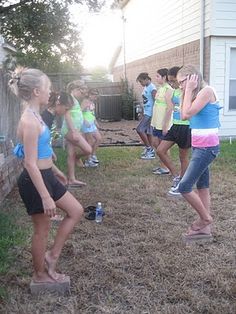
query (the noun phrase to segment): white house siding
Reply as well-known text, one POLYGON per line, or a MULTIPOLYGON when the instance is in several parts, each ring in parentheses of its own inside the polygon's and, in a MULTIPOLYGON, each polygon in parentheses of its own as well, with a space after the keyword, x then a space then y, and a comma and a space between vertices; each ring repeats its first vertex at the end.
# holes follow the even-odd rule
MULTIPOLYGON (((166 1, 160 0, 136 0, 134 1, 130 0, 124 9, 124 16, 126 20, 125 25, 125 58, 127 63, 156 54, 167 50, 199 39, 200 35, 200 0, 170 0, 166 1)), ((122 65, 124 61, 123 53, 121 53, 116 63, 116 66, 122 65)), ((210 0, 206 0, 207 4, 210 0)))
POLYGON ((229 76, 229 65, 230 60, 229 55, 229 51, 230 47, 236 47, 236 38, 224 37, 211 37, 211 43, 210 76, 210 84, 216 88, 218 96, 223 105, 223 110, 221 110, 221 123, 220 136, 236 136, 236 110, 228 110, 228 98, 229 92, 228 88, 229 76))
POLYGON ((221 111, 221 124, 220 135, 225 136, 236 136, 236 110, 228 110, 229 88, 229 77, 230 55, 229 56, 230 47, 236 48, 236 0, 211 0, 211 21, 210 28, 211 42, 210 75, 210 83, 215 87, 224 107, 221 111))
POLYGON ((216 36, 236 36, 236 0, 210 0, 213 1, 212 6, 212 16, 211 35, 216 36))
MULTIPOLYGON (((124 15, 127 20, 125 24, 126 59, 127 71, 130 71, 130 64, 132 68, 133 73, 139 63, 143 64, 153 57, 155 59, 169 51, 191 43, 200 39, 201 5, 201 0, 171 0, 167 1, 159 0, 130 0, 124 9, 124 15)), ((230 60, 229 55, 230 47, 236 48, 236 0, 205 0, 204 13, 204 38, 205 36, 204 58, 205 62, 204 71, 205 76, 209 78, 210 84, 215 87, 221 101, 224 107, 220 114, 221 123, 220 136, 236 136, 236 110, 228 110, 229 86, 229 64, 230 60)), ((121 68, 124 63, 123 51, 122 51, 114 67, 121 68)))

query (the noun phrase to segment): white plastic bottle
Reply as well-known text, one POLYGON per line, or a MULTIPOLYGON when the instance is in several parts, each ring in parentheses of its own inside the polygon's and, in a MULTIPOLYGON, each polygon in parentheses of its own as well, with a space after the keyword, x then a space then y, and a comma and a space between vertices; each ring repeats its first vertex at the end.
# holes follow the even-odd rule
POLYGON ((101 223, 103 218, 103 211, 102 207, 101 202, 98 202, 96 208, 96 215, 95 220, 97 223, 101 223))

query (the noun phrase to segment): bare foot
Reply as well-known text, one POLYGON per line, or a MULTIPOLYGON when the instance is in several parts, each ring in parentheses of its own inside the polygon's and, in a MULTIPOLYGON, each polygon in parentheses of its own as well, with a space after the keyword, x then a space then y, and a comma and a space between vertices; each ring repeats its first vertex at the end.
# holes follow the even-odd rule
POLYGON ((64 280, 66 276, 65 274, 61 274, 57 272, 56 271, 56 266, 57 260, 53 259, 50 255, 50 254, 49 250, 45 255, 45 262, 47 267, 48 273, 49 276, 55 281, 62 281, 64 280))
POLYGON ((191 225, 191 229, 194 231, 197 231, 202 229, 212 224, 213 221, 212 217, 210 217, 206 220, 200 220, 200 219, 192 223, 194 224, 191 225))
POLYGON ((192 227, 190 226, 187 231, 186 234, 187 236, 191 236, 203 234, 210 235, 211 233, 211 226, 210 224, 200 229, 196 230, 192 229, 192 227))
POLYGON ((47 272, 42 272, 44 273, 36 274, 36 272, 33 276, 33 278, 32 278, 34 283, 54 283, 55 281, 55 279, 54 279, 50 276, 49 275, 47 272))
POLYGON ((77 180, 68 180, 68 185, 71 186, 85 186, 88 185, 84 182, 77 180))

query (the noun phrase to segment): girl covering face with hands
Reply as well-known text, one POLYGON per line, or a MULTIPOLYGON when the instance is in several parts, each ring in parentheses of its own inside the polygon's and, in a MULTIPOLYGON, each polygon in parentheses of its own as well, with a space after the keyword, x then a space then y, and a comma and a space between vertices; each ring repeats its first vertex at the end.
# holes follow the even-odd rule
POLYGON ((220 126, 219 117, 219 111, 221 108, 219 101, 214 89, 206 84, 203 80, 201 73, 192 66, 184 66, 178 71, 177 78, 179 85, 183 92, 183 97, 181 111, 182 119, 189 119, 190 123, 192 142, 192 156, 187 169, 179 185, 179 191, 182 195, 198 214, 198 218, 190 227, 185 235, 186 238, 211 237, 211 225, 213 221, 210 208, 211 203, 210 199, 209 184, 209 166, 219 153, 219 143, 218 130, 220 126), (197 192, 193 191, 193 187, 196 183, 197 192))

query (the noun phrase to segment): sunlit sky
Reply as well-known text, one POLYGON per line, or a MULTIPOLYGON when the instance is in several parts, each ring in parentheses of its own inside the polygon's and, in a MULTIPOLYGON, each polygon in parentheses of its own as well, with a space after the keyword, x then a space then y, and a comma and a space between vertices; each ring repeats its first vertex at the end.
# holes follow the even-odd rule
POLYGON ((110 10, 109 8, 105 8, 99 13, 89 13, 87 7, 82 7, 78 5, 74 5, 71 10, 73 17, 73 21, 78 24, 78 27, 81 33, 81 37, 83 41, 83 48, 84 56, 82 64, 85 68, 89 69, 93 68, 97 66, 102 66, 108 68, 115 51, 122 41, 122 27, 121 12, 118 10, 110 10))

